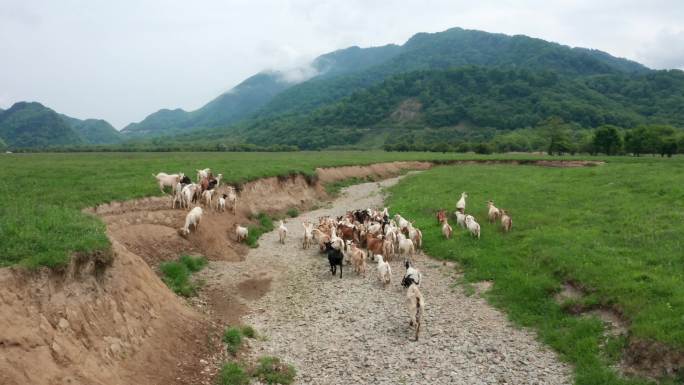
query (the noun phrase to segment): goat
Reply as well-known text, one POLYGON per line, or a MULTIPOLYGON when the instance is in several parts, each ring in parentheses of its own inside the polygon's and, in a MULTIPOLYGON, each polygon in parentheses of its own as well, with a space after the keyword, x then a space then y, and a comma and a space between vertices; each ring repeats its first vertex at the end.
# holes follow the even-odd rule
POLYGON ((457 211, 453 214, 455 214, 457 222, 457 225, 463 228, 466 228, 466 225, 465 220, 466 216, 463 212, 457 211))
POLYGON ((284 245, 285 241, 287 234, 288 231, 285 225, 283 220, 280 220, 280 224, 278 228, 279 240, 280 243, 284 245))
POLYGON ((409 288, 412 284, 419 285, 422 279, 422 275, 419 270, 412 266, 408 260, 406 260, 405 265, 406 271, 401 283, 405 288, 409 288))
POLYGON ((449 225, 448 220, 444 219, 442 226, 442 233, 446 239, 450 239, 452 235, 453 231, 452 227, 449 225))
POLYGON ((382 249, 382 253, 385 258, 387 261, 391 261, 395 253, 394 250, 394 242, 389 238, 385 238, 383 241, 382 249))
POLYGON ((480 239, 480 226, 472 215, 466 215, 465 222, 468 229, 472 235, 478 237, 476 238, 480 239))
POLYGON ((195 231, 198 231, 198 229, 203 212, 202 208, 198 207, 194 207, 186 216, 185 223, 184 227, 180 229, 180 234, 185 236, 189 235, 190 231, 190 226, 193 226, 195 231))
POLYGON ((198 182, 209 177, 211 174, 211 169, 207 168, 200 170, 196 170, 197 174, 197 180, 198 182))
POLYGON ((161 192, 164 193, 164 187, 169 186, 173 189, 184 177, 184 173, 172 174, 171 175, 161 172, 155 175, 151 175, 157 180, 161 192))
POLYGON ((466 199, 468 196, 469 195, 465 192, 462 192, 461 196, 456 205, 457 211, 459 211, 462 213, 466 212, 465 211, 466 203, 466 199))
POLYGON ((421 249, 422 247, 422 233, 418 228, 414 228, 412 223, 409 222, 407 229, 408 229, 408 236, 414 244, 417 249, 421 249))
POLYGON ((411 284, 408 288, 406 295, 406 304, 410 319, 408 324, 415 329, 415 340, 418 341, 421 324, 422 313, 425 306, 425 302, 421 292, 417 284, 411 284))
POLYGON ((220 212, 224 212, 226 207, 226 202, 227 194, 222 194, 222 195, 218 200, 218 207, 217 207, 220 212))
POLYGON ((351 259, 352 265, 356 273, 365 277, 366 273, 366 254, 362 249, 357 248, 355 244, 351 243, 350 246, 351 255, 351 259))
POLYGON ((340 278, 342 278, 343 263, 343 258, 344 258, 343 254, 340 250, 333 247, 331 242, 325 242, 325 249, 328 259, 330 266, 330 270, 333 276, 335 276, 337 266, 339 266, 340 272, 340 278))
POLYGON ((499 209, 495 207, 493 201, 489 200, 487 204, 488 206, 488 219, 490 223, 495 223, 497 219, 501 216, 501 213, 499 209))
POLYGON ((229 202, 232 209, 234 215, 236 213, 238 197, 236 191, 235 187, 231 186, 228 187, 227 198, 228 202, 229 202))
POLYGON ((400 230, 403 231, 408 228, 409 222, 398 214, 396 214, 395 217, 395 219, 397 223, 400 230))
POLYGON ((182 191, 185 186, 182 182, 176 184, 173 188, 173 195, 172 208, 176 208, 176 203, 178 203, 181 209, 184 205, 184 200, 183 196, 182 191))
POLYGON ((382 235, 375 237, 370 234, 366 234, 366 248, 368 249, 369 255, 383 254, 383 245, 384 243, 382 235))
POLYGON ((308 249, 308 247, 312 244, 313 240, 313 223, 307 222, 303 222, 302 225, 304 229, 303 244, 303 249, 308 249))
POLYGON ((436 217, 436 218, 439 224, 443 223, 447 218, 446 211, 441 209, 437 212, 436 217))
POLYGON ((234 228, 236 237, 236 241, 239 243, 244 241, 247 239, 248 235, 248 228, 241 226, 236 223, 235 225, 234 223, 234 228))
POLYGON ((415 247, 412 241, 408 239, 401 233, 399 233, 398 238, 398 249, 399 255, 404 257, 408 256, 409 259, 412 259, 413 255, 415 252, 415 247))
POLYGON ((377 264, 378 278, 385 288, 387 285, 391 283, 391 267, 389 263, 383 260, 382 255, 374 255, 377 260, 377 264))
POLYGON ((195 184, 190 184, 183 187, 181 192, 182 196, 182 204, 185 208, 189 208, 191 203, 194 201, 195 193, 199 190, 199 186, 195 184))
POLYGON ((325 252, 325 243, 330 242, 330 236, 326 234, 322 231, 319 229, 313 229, 312 231, 319 245, 319 248, 321 252, 325 252))
POLYGON ((204 204, 208 207, 211 208, 213 190, 205 190, 202 195, 202 199, 204 204))
POLYGON ((511 230, 512 226, 512 220, 510 216, 506 210, 501 210, 501 222, 502 228, 504 232, 508 232, 511 230))

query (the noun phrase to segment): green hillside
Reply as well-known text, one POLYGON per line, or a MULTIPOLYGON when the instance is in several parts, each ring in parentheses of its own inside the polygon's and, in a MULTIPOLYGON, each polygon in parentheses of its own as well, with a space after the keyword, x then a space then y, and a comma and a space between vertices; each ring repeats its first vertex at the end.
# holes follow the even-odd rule
POLYGON ((123 135, 112 126, 111 124, 104 120, 100 119, 89 119, 81 120, 64 115, 60 115, 80 136, 87 144, 93 144, 97 145, 102 144, 114 144, 123 141, 123 135))
POLYGON ((85 142, 75 131, 58 113, 35 102, 17 102, 9 109, 0 114, 0 137, 11 147, 41 147, 80 144, 85 142))
POLYGON ((103 120, 93 119, 80 120, 59 113, 36 102, 17 102, 9 110, 0 111, 0 137, 10 148, 42 148, 64 146, 114 144, 122 141, 122 135, 107 122, 103 120))

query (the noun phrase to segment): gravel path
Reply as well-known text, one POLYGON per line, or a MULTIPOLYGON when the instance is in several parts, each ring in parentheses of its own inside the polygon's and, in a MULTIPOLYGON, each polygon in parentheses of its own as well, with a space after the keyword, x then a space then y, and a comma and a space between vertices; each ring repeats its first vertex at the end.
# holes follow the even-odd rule
POLYGON ((324 215, 341 215, 349 209, 382 206, 381 186, 396 184, 398 177, 378 183, 368 183, 350 187, 329 207, 306 213, 285 223, 291 233, 284 245, 279 244, 277 231, 262 235, 259 248, 251 250, 244 262, 214 265, 209 276, 216 285, 245 278, 269 283, 270 290, 249 302, 252 311, 243 318, 243 323, 252 325, 268 339, 249 342, 252 356, 275 355, 294 365, 298 370, 297 384, 571 384, 571 372, 567 365, 560 363, 554 353, 537 342, 533 333, 513 327, 503 314, 493 308, 477 295, 467 297, 461 288, 455 285, 455 267, 421 255, 417 256, 417 266, 423 274, 422 290, 426 303, 420 342, 413 341, 404 302, 405 290, 399 285, 404 269, 399 261, 392 262, 393 276, 391 285, 383 290, 377 279, 375 265, 370 264, 366 278, 357 276, 350 267, 345 266, 343 279, 330 277, 327 259, 314 247, 306 251, 301 248, 302 220, 313 220, 324 215))

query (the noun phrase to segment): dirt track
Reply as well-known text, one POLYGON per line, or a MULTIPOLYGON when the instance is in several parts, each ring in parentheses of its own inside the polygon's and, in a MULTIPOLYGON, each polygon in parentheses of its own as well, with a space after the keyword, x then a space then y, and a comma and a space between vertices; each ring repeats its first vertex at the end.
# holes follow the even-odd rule
POLYGON ((398 177, 379 183, 368 183, 350 187, 329 207, 307 213, 286 223, 290 233, 285 245, 279 245, 277 231, 262 235, 259 248, 251 250, 243 262, 213 261, 201 276, 207 282, 203 293, 217 319, 235 323, 240 313, 249 311, 242 319, 243 323, 253 325, 267 340, 250 342, 250 356, 257 357, 265 354, 280 356, 297 367, 299 384, 338 384, 361 383, 388 384, 571 384, 570 370, 553 353, 536 341, 532 333, 512 327, 503 315, 477 296, 467 297, 460 287, 454 285, 456 269, 423 255, 417 256, 417 265, 423 274, 422 290, 426 299, 425 325, 420 342, 411 341, 404 301, 404 290, 398 285, 404 270, 399 261, 392 262, 393 282, 386 290, 377 281, 374 265, 369 265, 367 277, 359 277, 346 266, 343 279, 330 277, 327 261, 314 247, 306 251, 301 248, 302 220, 313 220, 324 215, 340 215, 349 209, 382 206, 381 187, 396 183, 398 177))

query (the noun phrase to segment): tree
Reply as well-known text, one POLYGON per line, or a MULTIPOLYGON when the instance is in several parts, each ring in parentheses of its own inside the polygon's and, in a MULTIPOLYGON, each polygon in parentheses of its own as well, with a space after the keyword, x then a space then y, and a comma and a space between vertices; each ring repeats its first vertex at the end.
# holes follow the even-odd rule
POLYGON ((569 130, 563 122, 563 120, 557 117, 552 117, 543 122, 546 131, 549 139, 547 152, 551 155, 555 153, 561 155, 564 153, 573 151, 573 146, 570 140, 569 130))
POLYGON ((631 130, 626 133, 625 138, 625 147, 627 151, 638 157, 639 156, 646 151, 645 145, 646 129, 645 127, 640 127, 631 130))
POLYGON ((622 149, 623 139, 617 127, 609 125, 605 125, 598 128, 595 133, 593 141, 595 148, 607 155, 614 155, 622 149))
POLYGON ((492 146, 488 143, 482 142, 480 143, 479 143, 475 146, 474 151, 478 154, 491 154, 493 151, 492 146))
POLYGON ((659 153, 660 151, 661 157, 666 155, 671 158, 673 154, 677 153, 677 142, 674 136, 669 136, 671 137, 662 138, 659 153))

